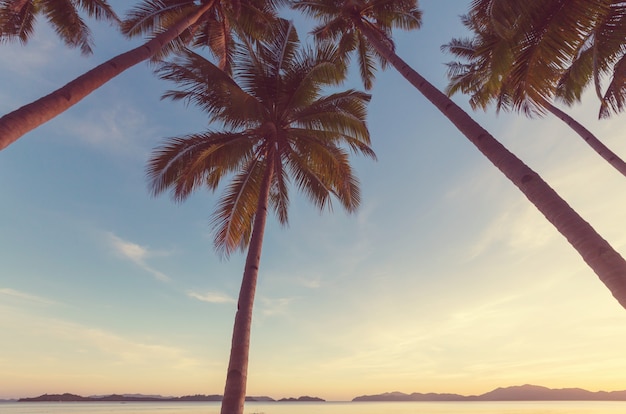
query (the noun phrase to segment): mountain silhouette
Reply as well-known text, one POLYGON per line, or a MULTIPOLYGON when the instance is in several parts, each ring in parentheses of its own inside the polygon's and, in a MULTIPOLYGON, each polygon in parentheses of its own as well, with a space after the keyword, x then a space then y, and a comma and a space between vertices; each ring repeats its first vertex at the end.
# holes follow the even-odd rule
POLYGON ((367 395, 356 397, 351 401, 626 401, 626 391, 616 391, 608 392, 604 391, 594 392, 578 388, 551 389, 546 387, 527 384, 520 386, 514 386, 502 388, 498 388, 489 392, 479 395, 466 396, 457 394, 446 394, 430 393, 426 394, 418 393, 407 394, 399 392, 391 392, 374 395, 367 395))

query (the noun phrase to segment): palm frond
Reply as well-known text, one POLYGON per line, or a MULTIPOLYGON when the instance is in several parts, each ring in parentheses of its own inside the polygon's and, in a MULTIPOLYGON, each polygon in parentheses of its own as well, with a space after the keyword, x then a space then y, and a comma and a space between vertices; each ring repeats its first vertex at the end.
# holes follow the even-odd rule
POLYGON ((449 53, 459 58, 467 60, 471 60, 475 59, 476 55, 476 46, 473 39, 465 38, 453 38, 449 43, 445 44, 440 47, 441 51, 449 53))
POLYGON ((233 29, 228 18, 223 15, 222 10, 214 9, 214 16, 201 24, 197 29, 198 33, 195 37, 193 43, 194 47, 208 46, 208 49, 217 60, 217 66, 222 70, 230 74, 231 72, 233 57, 233 29))
POLYGON ((353 175, 350 167, 348 154, 340 147, 328 142, 306 139, 297 141, 293 147, 294 155, 289 158, 289 165, 296 184, 301 192, 320 210, 327 209, 332 211, 332 200, 330 196, 334 194, 348 212, 353 212, 360 202, 360 194, 358 188, 358 182, 353 175))
POLYGON ((365 123, 366 111, 366 105, 372 99, 370 94, 352 89, 348 89, 341 92, 334 93, 330 95, 319 97, 307 107, 297 112, 298 117, 293 120, 298 121, 309 115, 319 112, 327 112, 350 113, 365 123))
MULTIPOLYGON (((316 26, 310 31, 316 41, 320 42, 327 41, 342 41, 344 37, 355 39, 353 31, 345 27, 347 23, 342 17, 338 17, 322 24, 316 26)), ((353 39, 351 43, 355 43, 353 39)))
POLYGON ((73 48, 78 47, 83 54, 91 54, 93 43, 90 30, 79 12, 84 12, 88 17, 118 23, 119 19, 106 0, 26 0, 22 1, 8 0, 1 0, 0 5, 0 43, 17 39, 25 45, 34 33, 34 24, 37 16, 42 15, 47 19, 63 42, 68 46, 73 48))
MULTIPOLYGON (((287 166, 288 166, 292 177, 297 188, 317 209, 321 211, 327 208, 332 211, 332 201, 330 196, 332 193, 332 187, 327 183, 328 177, 324 177, 314 169, 320 167, 314 163, 317 158, 313 152, 309 150, 305 157, 297 153, 291 155, 288 159, 287 166)), ((328 150, 327 145, 323 149, 328 150)))
POLYGON ((172 198, 176 201, 184 201, 194 191, 199 187, 205 185, 211 190, 215 190, 221 178, 226 174, 236 171, 240 164, 242 159, 249 157, 255 144, 244 135, 236 133, 216 133, 211 131, 201 134, 194 134, 182 137, 175 137, 167 139, 163 145, 154 150, 148 163, 147 172, 150 189, 155 196, 170 189, 172 198))
POLYGON ((227 257, 234 251, 238 249, 244 249, 248 244, 252 230, 252 226, 260 193, 260 187, 266 166, 257 153, 257 156, 250 159, 235 176, 220 199, 217 209, 212 216, 211 225, 214 230, 215 236, 214 243, 218 251, 227 257))
POLYGON ((575 103, 580 101, 583 91, 593 78, 594 64, 594 57, 595 53, 593 48, 588 48, 580 53, 572 63, 563 73, 559 79, 556 88, 555 97, 561 100, 568 105, 575 103))
POLYGON ((349 54, 354 51, 357 57, 359 70, 365 89, 372 89, 376 68, 376 63, 380 64, 380 68, 385 69, 388 63, 384 57, 364 39, 363 31, 367 31, 368 35, 374 36, 393 50, 395 48, 391 34, 392 28, 397 28, 409 30, 418 29, 421 25, 421 12, 417 6, 417 0, 364 0, 348 2, 344 0, 293 0, 290 6, 321 22, 312 32, 316 40, 334 40, 339 42, 339 51, 344 58, 344 62, 349 63, 349 54))
POLYGON ((341 10, 344 3, 340 1, 310 0, 294 0, 289 3, 291 8, 301 12, 306 16, 321 21, 323 25, 335 19, 341 15, 341 10))
POLYGON ((296 54, 299 43, 299 39, 294 25, 292 21, 281 19, 279 23, 281 27, 269 41, 259 45, 255 53, 260 57, 260 61, 264 62, 267 68, 267 73, 275 79, 280 77, 284 68, 288 66, 296 54))
POLYGON ((253 41, 258 40, 265 40, 271 38, 275 30, 279 17, 277 11, 277 4, 284 1, 255 0, 257 1, 244 1, 241 5, 241 12, 235 20, 236 24, 232 24, 232 16, 230 26, 235 30, 239 38, 246 38, 253 41))
MULTIPOLYGON (((129 38, 142 35, 148 40, 153 39, 164 33, 171 27, 198 11, 202 4, 198 5, 192 0, 145 0, 140 4, 130 10, 121 24, 122 33, 129 38)), ((199 40, 202 36, 204 26, 216 20, 216 11, 214 6, 202 14, 201 18, 180 32, 176 38, 166 44, 149 59, 153 63, 158 63, 171 54, 183 52, 190 46, 198 46, 199 40)))
POLYGON ((614 71, 611 82, 608 86, 601 103, 600 118, 608 118, 612 112, 617 113, 623 111, 626 106, 626 54, 624 54, 614 66, 614 71))
POLYGON ((363 83, 366 90, 371 90, 373 86, 373 81, 375 77, 376 70, 376 66, 371 48, 366 40, 360 32, 357 36, 358 38, 357 48, 356 49, 358 58, 359 72, 363 83))
POLYGON ((403 30, 416 30, 421 28, 421 22, 422 12, 419 10, 412 10, 410 11, 396 14, 395 18, 392 22, 392 27, 397 28, 403 30))
POLYGON ((316 141, 321 144, 325 142, 340 142, 347 145, 353 153, 363 155, 375 160, 377 159, 376 155, 372 148, 364 141, 349 134, 345 134, 337 131, 317 130, 306 128, 293 128, 289 131, 295 141, 309 140, 316 141))
POLYGON ((267 56, 262 53, 257 53, 262 46, 256 44, 249 39, 244 38, 241 45, 235 49, 235 53, 238 64, 233 74, 241 88, 254 97, 263 104, 270 102, 275 98, 275 79, 272 73, 272 68, 266 64, 266 60, 267 56))
POLYGON ((58 36, 70 47, 76 47, 80 48, 81 52, 86 55, 92 53, 92 49, 93 41, 90 29, 81 17, 71 0, 58 0, 53 3, 47 2, 42 2, 42 12, 53 27, 58 36))
POLYGON ((350 62, 350 57, 353 51, 355 51, 359 42, 358 34, 354 31, 350 31, 341 35, 338 44, 338 53, 347 66, 350 62))
POLYGON ((421 28, 422 12, 418 9, 416 0, 371 0, 366 3, 361 12, 362 15, 370 21, 375 22, 378 27, 385 30, 396 28, 406 30, 415 30, 421 28))
POLYGON ((16 38, 23 44, 26 44, 33 34, 34 30, 35 17, 38 12, 38 7, 32 1, 28 1, 17 11, 10 0, 3 0, 0 4, 0 42, 9 42, 16 38))
POLYGON ((190 11, 194 4, 193 0, 143 0, 128 11, 121 25, 121 32, 130 38, 138 35, 149 36, 161 31, 172 23, 176 21, 190 11))
POLYGON ((275 213, 279 223, 284 226, 288 225, 289 192, 289 187, 290 181, 288 171, 284 168, 285 156, 281 152, 280 156, 275 158, 274 165, 274 171, 269 203, 275 213))
POLYGON ((120 23, 120 19, 112 8, 106 0, 77 0, 78 4, 83 11, 90 17, 94 18, 97 20, 103 20, 118 23, 120 23))
POLYGON ((285 91, 279 103, 280 107, 294 109, 306 106, 318 98, 322 86, 336 86, 342 83, 347 75, 347 66, 332 43, 322 43, 314 50, 307 50, 297 56, 283 76, 283 87, 285 91))
POLYGON ((239 87, 235 81, 217 66, 200 55, 187 50, 185 54, 181 54, 175 61, 164 63, 157 69, 157 73, 161 79, 176 82, 182 89, 167 91, 162 97, 177 100, 183 100, 202 109, 209 115, 211 120, 219 120, 232 127, 238 128, 259 117, 261 109, 253 98, 239 87))
POLYGON ((626 51, 626 45, 624 41, 626 38, 626 5, 622 2, 614 2, 606 12, 598 21, 591 36, 591 47, 593 50, 593 81, 598 98, 604 102, 601 83, 604 78, 614 74, 616 64, 620 58, 626 51))
MULTIPOLYGON (((550 0, 549 4, 535 10, 534 24, 524 30, 524 39, 520 39, 520 51, 511 71, 512 82, 524 86, 518 91, 525 91, 530 99, 539 104, 542 100, 550 101, 556 87, 556 83, 564 69, 570 64, 572 56, 577 52, 579 44, 585 40, 588 28, 592 26, 598 16, 590 8, 587 0, 550 0), (565 26, 569 30, 562 30, 565 26)), ((604 0, 597 3, 607 5, 608 0, 604 0)))

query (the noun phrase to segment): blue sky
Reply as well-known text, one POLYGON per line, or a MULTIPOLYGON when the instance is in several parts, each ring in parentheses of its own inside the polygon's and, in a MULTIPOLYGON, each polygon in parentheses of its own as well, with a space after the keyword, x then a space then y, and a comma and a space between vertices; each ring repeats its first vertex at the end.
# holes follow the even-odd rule
MULTIPOLYGON (((335 401, 386 391, 482 393, 499 386, 524 384, 609 390, 626 389, 625 332, 626 313, 576 253, 519 192, 435 110, 396 73, 391 69, 377 76, 368 121, 378 162, 356 157, 353 162, 362 184, 362 206, 356 214, 318 212, 294 192, 288 229, 269 219, 261 264, 253 330, 248 393, 278 398, 308 394, 335 401)), ((198 110, 158 98, 171 85, 156 80, 147 64, 140 64, 113 80, 73 108, 0 152, 0 263, 0 399, 69 391, 76 394, 138 393, 171 395, 222 394, 235 307, 245 257, 239 253, 224 261, 213 251, 209 219, 218 196, 202 191, 177 205, 166 196, 151 198, 146 186, 145 164, 150 152, 164 137, 202 131, 207 120, 198 110)), ((626 182, 558 120, 533 120, 493 112, 473 114, 476 120, 539 173, 622 254, 626 254, 626 182)), ((92 23, 97 53, 88 58, 61 45, 44 21, 28 46, 0 44, 0 113, 6 113, 49 92, 97 64, 139 43, 122 38, 106 25, 92 23)), ((437 87, 445 87, 445 56, 439 46, 464 32, 457 16, 465 12, 469 2, 422 1, 424 25, 419 32, 396 34, 398 53, 437 87)), ((626 157, 623 116, 597 122, 597 101, 589 94, 583 104, 569 110, 616 152, 626 157)), ((303 41, 311 24, 295 19, 303 41)), ((121 15, 127 2, 111 1, 121 15)), ((456 95, 453 99, 467 109, 465 97, 456 95)), ((356 77, 346 86, 358 86, 356 77)))

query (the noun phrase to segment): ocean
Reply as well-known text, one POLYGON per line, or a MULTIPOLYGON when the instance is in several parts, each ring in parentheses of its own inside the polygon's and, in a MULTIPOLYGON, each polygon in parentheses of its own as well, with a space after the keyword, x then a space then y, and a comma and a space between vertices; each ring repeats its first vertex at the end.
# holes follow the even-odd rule
MULTIPOLYGON (((322 402, 305 403, 301 402, 248 403, 245 407, 244 414, 619 414, 626 414, 626 402, 595 402, 582 401, 529 402, 524 402, 322 402)), ((0 414, 219 414, 220 406, 218 402, 137 402, 127 403, 95 402, 83 403, 0 403, 0 414)))

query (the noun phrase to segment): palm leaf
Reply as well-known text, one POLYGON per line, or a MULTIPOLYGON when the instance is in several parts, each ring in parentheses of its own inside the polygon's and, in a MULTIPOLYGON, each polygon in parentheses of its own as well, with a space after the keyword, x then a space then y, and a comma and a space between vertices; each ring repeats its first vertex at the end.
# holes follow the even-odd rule
POLYGON ((175 100, 183 100, 204 110, 213 121, 219 120, 227 125, 237 128, 259 117, 262 110, 254 99, 237 85, 230 76, 214 64, 196 53, 187 50, 182 54, 174 61, 161 64, 157 70, 160 79, 174 81, 184 89, 170 90, 164 93, 163 97, 175 100))
POLYGON ((78 4, 83 11, 90 17, 94 18, 98 20, 104 20, 118 23, 121 21, 106 0, 77 0, 78 4))
POLYGON ((0 42, 12 41, 16 37, 20 42, 25 43, 31 38, 34 30, 35 17, 38 11, 35 5, 30 1, 26 2, 20 10, 16 11, 13 7, 13 1, 5 0, 0 3, 0 42))
POLYGON ((250 159, 236 175, 225 191, 212 218, 211 224, 215 233, 214 243, 217 250, 227 256, 236 249, 244 249, 248 244, 252 229, 252 225, 260 193, 260 185, 266 168, 259 153, 254 158, 250 159))
POLYGON ((600 118, 606 118, 610 116, 611 111, 617 113, 623 111, 626 105, 626 53, 618 61, 614 66, 614 72, 612 78, 612 80, 608 86, 602 101, 601 103, 600 118))
POLYGON ((129 37, 140 35, 149 36, 166 26, 170 23, 185 15, 185 9, 190 9, 194 2, 191 0, 143 0, 128 11, 121 25, 122 32, 129 37))
POLYGON ((289 187, 290 181, 288 172, 284 167, 283 163, 287 160, 287 156, 283 153, 285 148, 281 148, 280 156, 275 158, 274 167, 274 171, 269 203, 276 214, 279 223, 285 227, 288 223, 289 191, 289 187))
POLYGON ((358 33, 357 37, 358 41, 356 50, 358 58, 359 72, 365 88, 367 90, 372 89, 376 70, 376 64, 372 55, 372 48, 362 34, 358 33))
POLYGON ((284 93, 280 106, 292 110, 305 106, 314 101, 318 97, 322 86, 339 85, 345 78, 347 74, 347 69, 345 65, 341 60, 336 48, 329 44, 323 43, 317 51, 318 53, 314 57, 311 50, 299 55, 288 71, 283 75, 284 93))
POLYGON ((47 2, 42 2, 42 12, 53 27, 58 36, 70 47, 76 47, 80 48, 83 54, 91 54, 93 42, 91 32, 86 24, 79 14, 71 0, 57 0, 53 3, 47 2))
POLYGON ((194 134, 182 137, 169 138, 161 147, 155 149, 148 163, 147 172, 149 180, 149 186, 155 196, 167 190, 171 191, 172 198, 176 201, 183 201, 195 190, 200 186, 207 185, 211 189, 216 189, 220 180, 225 174, 236 171, 241 162, 241 158, 249 157, 253 149, 253 142, 244 135, 236 133, 219 133, 208 132, 201 134, 194 134))

